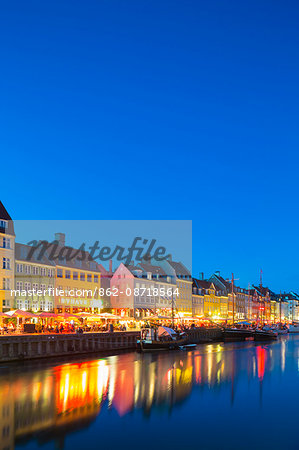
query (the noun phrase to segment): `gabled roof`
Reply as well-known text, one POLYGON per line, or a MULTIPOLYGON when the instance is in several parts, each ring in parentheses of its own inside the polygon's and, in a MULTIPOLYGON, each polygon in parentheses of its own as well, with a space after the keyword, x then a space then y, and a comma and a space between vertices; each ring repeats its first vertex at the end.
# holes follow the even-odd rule
POLYGON ((4 220, 8 222, 8 226, 7 231, 3 229, 0 229, 0 232, 4 232, 11 235, 15 236, 14 227, 14 225, 11 217, 4 206, 2 202, 0 200, 0 219, 4 220))
POLYGON ((211 289, 215 288, 212 283, 206 280, 201 280, 193 278, 193 284, 199 289, 211 289))
POLYGON ((35 252, 30 259, 29 261, 27 258, 29 253, 32 247, 28 245, 17 243, 15 243, 15 259, 18 261, 23 261, 29 263, 33 263, 51 266, 55 266, 55 265, 54 261, 50 261, 46 252, 45 253, 40 259, 37 258, 39 253, 35 252))
POLYGON ((154 266, 150 264, 146 263, 139 263, 139 265, 144 271, 149 272, 153 274, 157 274, 166 276, 166 274, 164 270, 159 266, 154 266))
POLYGON ((226 280, 221 276, 215 273, 214 273, 211 278, 213 277, 217 279, 224 287, 226 289, 229 291, 231 291, 232 287, 231 282, 227 280, 226 280))
POLYGON ((277 297, 277 294, 276 294, 267 287, 261 286, 257 286, 253 285, 253 287, 261 296, 266 297, 268 295, 272 298, 277 297))
POLYGON ((141 272, 143 271, 142 268, 137 266, 138 265, 128 264, 130 265, 124 264, 127 269, 131 272, 137 271, 141 272))
POLYGON ((91 258, 90 253, 87 251, 68 246, 69 245, 64 246, 58 245, 56 246, 55 242, 39 241, 38 245, 36 249, 33 254, 32 258, 36 258, 37 262, 39 259, 39 255, 43 247, 44 242, 46 246, 50 245, 49 246, 45 253, 47 253, 49 259, 56 265, 79 270, 84 270, 96 272, 100 272, 99 266, 97 262, 91 258), (62 259, 58 257, 60 254, 65 257, 62 259), (54 257, 52 257, 51 252, 53 251, 54 257), (92 269, 91 263, 95 266, 92 269))
POLYGON ((191 280, 191 275, 189 271, 181 262, 177 262, 169 260, 168 261, 168 262, 175 271, 176 272, 176 276, 179 278, 183 276, 186 277, 190 277, 191 280))

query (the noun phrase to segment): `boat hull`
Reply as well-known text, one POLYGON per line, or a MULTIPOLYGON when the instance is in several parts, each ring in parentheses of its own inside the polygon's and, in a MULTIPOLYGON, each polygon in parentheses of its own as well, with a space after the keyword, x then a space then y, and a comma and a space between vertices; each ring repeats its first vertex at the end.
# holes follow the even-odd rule
POLYGON ((254 332, 254 340, 257 341, 266 341, 277 340, 278 336, 277 333, 270 332, 266 331, 259 330, 254 332))
POLYGON ((294 334, 299 333, 299 326, 294 326, 290 325, 289 328, 289 333, 294 334))
POLYGON ((225 329, 223 333, 224 341, 240 341, 253 340, 254 334, 255 333, 251 330, 243 329, 225 329))
POLYGON ((181 339, 183 340, 162 341, 144 340, 137 340, 137 350, 142 352, 161 351, 166 351, 177 350, 186 343, 186 339, 181 339))

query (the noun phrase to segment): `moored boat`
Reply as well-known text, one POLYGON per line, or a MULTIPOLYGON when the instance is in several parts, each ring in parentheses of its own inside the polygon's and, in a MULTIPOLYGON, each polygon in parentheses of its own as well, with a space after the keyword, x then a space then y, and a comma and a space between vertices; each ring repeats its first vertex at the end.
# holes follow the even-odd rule
POLYGON ((256 329, 254 332, 254 340, 257 341, 266 341, 275 340, 278 338, 278 334, 277 333, 270 330, 260 329, 256 329))
POLYGON ((231 327, 233 328, 225 328, 223 332, 223 336, 225 341, 240 341, 253 340, 254 333, 252 329, 242 328, 235 328, 231 327))
POLYGON ((179 334, 172 329, 168 327, 164 326, 160 326, 157 328, 145 328, 141 330, 141 337, 137 341, 137 349, 142 352, 153 351, 159 351, 176 350, 185 344, 187 344, 187 339, 185 335, 179 334))
POLYGON ((299 333, 299 324, 297 323, 293 323, 295 324, 290 324, 289 327, 289 333, 299 333))

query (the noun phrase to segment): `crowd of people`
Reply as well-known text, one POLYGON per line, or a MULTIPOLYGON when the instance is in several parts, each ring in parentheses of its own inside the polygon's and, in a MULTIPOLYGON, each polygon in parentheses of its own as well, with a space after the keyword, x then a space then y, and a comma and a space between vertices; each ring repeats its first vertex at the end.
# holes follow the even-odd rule
POLYGON ((127 331, 127 326, 118 322, 101 322, 97 323, 89 324, 85 322, 76 322, 73 321, 69 322, 55 322, 51 324, 44 323, 30 324, 26 323, 22 324, 19 324, 12 322, 5 324, 0 325, 0 335, 15 334, 30 333, 53 334, 81 333, 86 332, 104 332, 123 331, 127 331))

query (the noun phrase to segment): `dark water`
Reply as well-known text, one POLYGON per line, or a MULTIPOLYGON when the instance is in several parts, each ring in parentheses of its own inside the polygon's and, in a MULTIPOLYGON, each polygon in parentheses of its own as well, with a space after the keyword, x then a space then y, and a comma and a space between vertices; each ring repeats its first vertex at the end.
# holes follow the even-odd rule
POLYGON ((214 344, 200 346, 193 352, 176 352, 142 355, 131 353, 72 363, 57 363, 53 366, 37 363, 21 367, 11 366, 0 367, 0 450, 17 448, 30 449, 107 449, 111 448, 128 449, 137 448, 141 450, 161 448, 174 449, 198 448, 203 449, 299 449, 299 337, 290 336, 273 343, 257 345, 252 343, 214 344))

